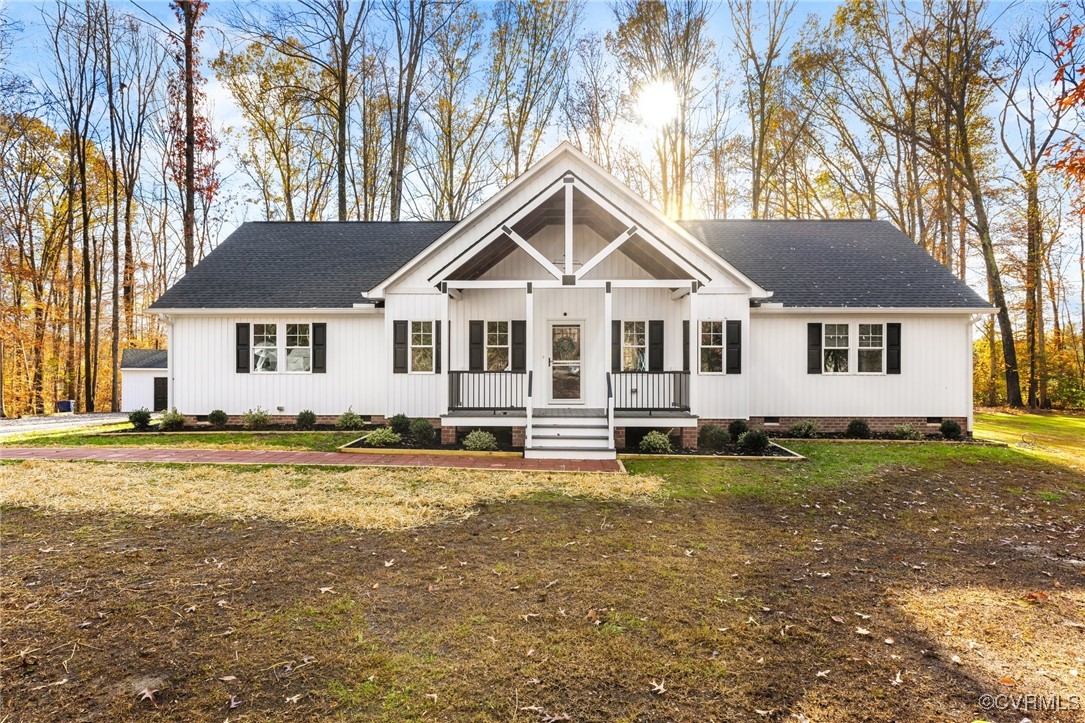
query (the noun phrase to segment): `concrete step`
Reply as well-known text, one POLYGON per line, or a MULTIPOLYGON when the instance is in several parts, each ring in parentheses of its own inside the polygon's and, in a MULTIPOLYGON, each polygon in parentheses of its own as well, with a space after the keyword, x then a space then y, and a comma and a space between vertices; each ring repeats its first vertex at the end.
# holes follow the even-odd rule
POLYGON ((598 449, 606 449, 610 446, 608 436, 594 437, 573 437, 563 436, 543 437, 536 435, 531 439, 531 447, 541 449, 546 448, 551 449, 555 448, 598 449))
POLYGON ((609 460, 617 459, 615 449, 555 448, 534 448, 525 449, 524 456, 528 459, 559 459, 582 460, 590 459, 609 460))

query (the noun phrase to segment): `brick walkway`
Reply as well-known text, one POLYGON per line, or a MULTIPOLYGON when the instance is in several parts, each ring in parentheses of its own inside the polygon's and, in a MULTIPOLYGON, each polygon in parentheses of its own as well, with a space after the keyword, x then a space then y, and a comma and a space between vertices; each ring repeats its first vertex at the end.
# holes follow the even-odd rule
POLYGON ((309 451, 174 449, 149 447, 68 447, 0 448, 0 460, 39 460, 216 464, 273 464, 378 467, 432 467, 504 470, 571 472, 618 472, 623 470, 615 460, 566 460, 526 459, 518 457, 493 457, 481 455, 385 454, 357 454, 309 451))

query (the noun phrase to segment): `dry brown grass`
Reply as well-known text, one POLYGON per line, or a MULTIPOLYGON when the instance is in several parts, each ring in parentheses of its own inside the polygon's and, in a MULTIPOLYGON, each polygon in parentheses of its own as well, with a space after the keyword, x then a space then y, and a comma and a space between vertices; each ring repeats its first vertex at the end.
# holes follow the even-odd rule
POLYGON ((103 512, 148 515, 209 514, 232 518, 262 518, 279 521, 351 526, 358 529, 403 530, 448 519, 469 517, 479 503, 521 499, 541 492, 601 499, 649 499, 661 491, 663 480, 647 475, 490 471, 422 468, 403 469, 375 468, 336 470, 284 466, 259 469, 213 466, 169 466, 73 462, 29 461, 0 466, 0 504, 38 506, 62 512, 103 512))

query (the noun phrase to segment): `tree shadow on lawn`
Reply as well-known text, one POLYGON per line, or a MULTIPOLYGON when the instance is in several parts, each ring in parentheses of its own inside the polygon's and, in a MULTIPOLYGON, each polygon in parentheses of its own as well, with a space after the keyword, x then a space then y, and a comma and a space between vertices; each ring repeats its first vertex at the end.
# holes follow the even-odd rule
MULTIPOLYGON (((3 711, 18 720, 207 718, 305 720, 320 716, 367 719, 516 720, 787 720, 1021 720, 1022 712, 983 711, 978 701, 983 693, 1082 694, 1084 635, 1085 609, 1082 537, 1085 509, 1080 477, 1056 467, 985 465, 879 472, 860 482, 806 491, 786 501, 716 496, 639 505, 551 499, 486 506, 470 520, 392 534, 213 519, 47 515, 24 509, 5 510, 3 525, 3 711), (159 689, 153 700, 139 700, 142 688, 159 689)), ((1072 712, 1027 714, 1033 721, 1083 720, 1072 712)))

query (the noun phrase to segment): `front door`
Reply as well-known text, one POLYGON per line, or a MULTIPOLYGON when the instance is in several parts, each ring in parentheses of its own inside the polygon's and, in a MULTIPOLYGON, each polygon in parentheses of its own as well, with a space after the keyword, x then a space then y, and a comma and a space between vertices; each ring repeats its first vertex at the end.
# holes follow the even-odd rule
POLYGON ((582 325, 578 322, 563 322, 551 324, 551 356, 550 360, 551 378, 551 403, 579 402, 582 398, 582 325))
POLYGON ((154 377, 153 384, 153 411, 165 411, 168 404, 168 377, 154 377))

